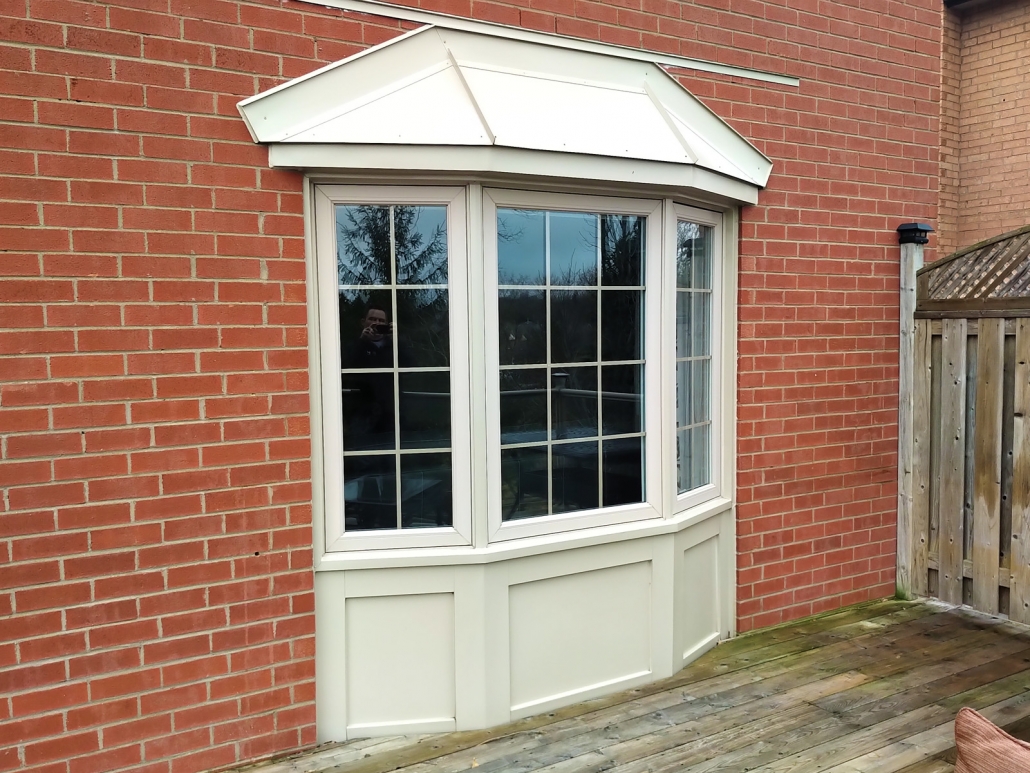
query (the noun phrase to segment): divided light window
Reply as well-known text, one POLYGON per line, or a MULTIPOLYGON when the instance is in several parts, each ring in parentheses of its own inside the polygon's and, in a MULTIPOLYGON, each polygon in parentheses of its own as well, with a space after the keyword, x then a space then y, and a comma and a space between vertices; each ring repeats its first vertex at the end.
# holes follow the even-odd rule
POLYGON ((452 501, 449 367, 450 361, 446 206, 335 206, 343 418, 344 518, 347 531, 452 526, 452 501))
POLYGON ((321 453, 316 459, 327 551, 472 545, 677 515, 721 495, 724 473, 719 469, 721 420, 721 215, 667 201, 478 188, 317 185, 313 194, 318 348, 312 354, 320 376, 317 383, 321 453))
POLYGON ((680 494, 711 484, 712 426, 712 277, 713 227, 680 219, 677 223, 676 254, 676 420, 676 457, 677 489, 680 494))
POLYGON ((321 477, 327 550, 467 544, 471 537, 471 511, 468 495, 471 453, 467 329, 467 262, 464 188, 318 186, 314 189, 314 209, 319 347, 318 353, 322 448, 321 477))
POLYGON ((497 210, 498 353, 499 357, 502 521, 642 502, 643 492, 644 438, 643 413, 644 217, 625 215, 502 208, 497 210))

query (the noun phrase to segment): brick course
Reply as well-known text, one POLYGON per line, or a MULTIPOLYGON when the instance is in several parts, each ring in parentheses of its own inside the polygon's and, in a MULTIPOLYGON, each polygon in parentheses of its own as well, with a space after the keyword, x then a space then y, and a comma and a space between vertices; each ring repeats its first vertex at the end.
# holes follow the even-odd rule
MULTIPOLYGON (((220 768, 314 743, 312 546, 301 176, 267 168, 267 151, 252 144, 235 107, 239 99, 395 36, 412 25, 285 0, 116 0, 0 0, 0 473, 0 770, 134 770, 182 772, 220 768)), ((893 592, 897 438, 897 223, 936 218, 941 30, 938 0, 703 0, 527 0, 523 3, 427 0, 428 9, 796 75, 799 89, 677 70, 683 83, 775 161, 774 174, 758 205, 742 211, 738 399, 738 620, 741 631, 893 592)))
POLYGON ((1030 44, 1030 4, 1024 0, 1005 0, 976 6, 960 15, 949 12, 946 19, 947 41, 943 56, 944 100, 947 110, 942 110, 941 235, 941 253, 945 254, 1030 223, 1026 210, 1030 202, 1030 111, 1027 100, 1030 90, 1030 81, 1027 77, 1026 54, 1030 44))

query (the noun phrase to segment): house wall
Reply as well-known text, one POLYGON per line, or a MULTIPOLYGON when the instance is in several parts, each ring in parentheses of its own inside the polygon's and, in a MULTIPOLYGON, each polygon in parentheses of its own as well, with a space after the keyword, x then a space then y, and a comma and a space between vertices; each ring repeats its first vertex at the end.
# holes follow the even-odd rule
POLYGON ((941 115, 940 134, 940 184, 937 244, 939 256, 944 256, 958 249, 960 210, 960 186, 959 182, 961 141, 960 126, 961 104, 962 20, 960 15, 953 10, 945 8, 943 14, 941 115))
MULTIPOLYGON (((239 99, 394 36, 408 25, 296 2, 0 0, 0 391, 0 770, 205 771, 314 743, 312 559, 301 176, 267 169, 266 150, 252 145, 234 106, 239 99)), ((757 206, 742 211, 738 399, 738 628, 749 629, 893 592, 896 477, 898 223, 936 216, 941 34, 938 0, 864 0, 858 3, 752 0, 477 2, 427 2, 427 6, 488 20, 771 70, 802 78, 798 88, 678 71, 685 85, 775 161, 774 175, 757 206)))
POLYGON ((949 38, 958 38, 944 49, 945 95, 952 95, 950 109, 942 114, 942 145, 950 148, 942 166, 941 255, 946 254, 1030 223, 1026 211, 1030 203, 1030 81, 1026 74, 1026 53, 1030 45, 1030 3, 1025 0, 1006 0, 975 5, 960 15, 948 11, 949 38), (947 199, 954 208, 954 214, 943 205, 947 199))

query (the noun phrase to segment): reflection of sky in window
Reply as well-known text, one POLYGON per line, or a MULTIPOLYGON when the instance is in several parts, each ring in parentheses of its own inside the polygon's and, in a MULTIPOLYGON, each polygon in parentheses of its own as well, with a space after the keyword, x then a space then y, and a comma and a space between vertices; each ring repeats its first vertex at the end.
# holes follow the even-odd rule
POLYGON ((598 216, 594 214, 566 213, 550 213, 551 283, 559 285, 596 285, 598 236, 598 216))
POLYGON ((543 284, 545 275, 544 226, 544 212, 538 211, 499 209, 497 226, 498 234, 498 283, 503 284, 543 284))

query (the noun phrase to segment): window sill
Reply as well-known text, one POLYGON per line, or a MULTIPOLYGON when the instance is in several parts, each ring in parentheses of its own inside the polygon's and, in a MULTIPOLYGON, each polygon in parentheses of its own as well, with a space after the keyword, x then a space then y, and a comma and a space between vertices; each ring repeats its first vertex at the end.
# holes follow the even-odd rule
POLYGON ((373 552, 337 552, 324 554, 316 562, 315 571, 322 571, 438 566, 480 565, 530 556, 675 533, 722 514, 731 509, 734 503, 729 498, 716 498, 682 512, 669 519, 651 519, 494 543, 483 549, 460 547, 386 549, 373 552))

